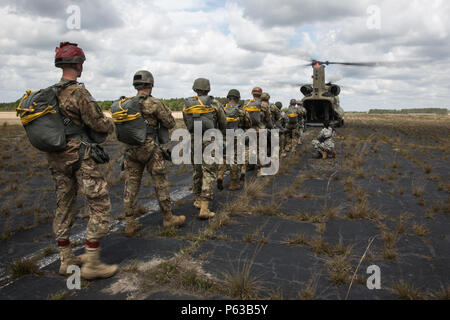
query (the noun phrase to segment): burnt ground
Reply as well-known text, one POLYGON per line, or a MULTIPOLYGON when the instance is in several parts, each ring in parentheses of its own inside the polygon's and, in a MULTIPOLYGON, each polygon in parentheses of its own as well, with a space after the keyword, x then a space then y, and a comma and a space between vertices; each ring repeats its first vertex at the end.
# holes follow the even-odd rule
MULTIPOLYGON (((44 155, 30 147, 21 126, 4 126, 0 128, 0 299, 312 299, 346 299, 368 299, 448 299, 450 284, 450 221, 449 178, 450 122, 448 117, 428 116, 391 116, 347 115, 345 128, 338 128, 337 159, 317 160, 312 158, 310 142, 319 129, 309 129, 305 138, 305 144, 283 161, 277 176, 255 179, 255 172, 250 172, 244 189, 238 192, 216 192, 212 207, 218 215, 210 222, 197 220, 191 190, 191 168, 187 166, 171 166, 169 175, 175 213, 187 216, 187 224, 180 229, 162 230, 162 219, 149 175, 145 175, 139 196, 142 230, 133 239, 123 236, 123 210, 121 199, 124 184, 117 162, 122 146, 113 141, 106 146, 114 160, 104 168, 108 174, 114 221, 111 226, 112 232, 102 243, 102 258, 105 262, 120 264, 121 272, 111 279, 88 282, 83 280, 81 290, 69 291, 66 286, 66 279, 58 275, 59 262, 51 227, 53 212, 56 206, 54 188, 44 155), (369 290, 366 285, 367 267, 377 265, 381 271, 381 290, 369 290)), ((81 253, 87 214, 84 210, 84 202, 80 196, 77 204, 78 218, 73 229, 72 243, 77 254, 81 253)))

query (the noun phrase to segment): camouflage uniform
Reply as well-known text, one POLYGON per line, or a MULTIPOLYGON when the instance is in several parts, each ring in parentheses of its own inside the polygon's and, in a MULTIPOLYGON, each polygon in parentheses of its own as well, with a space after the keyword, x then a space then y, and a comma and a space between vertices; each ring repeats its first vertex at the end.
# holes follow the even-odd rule
MULTIPOLYGON (((90 158, 90 145, 87 146, 83 155, 80 168, 74 173, 73 165, 79 161, 79 153, 82 143, 80 137, 68 138, 67 146, 64 151, 47 154, 49 166, 55 183, 57 204, 53 225, 53 229, 57 242, 68 242, 75 217, 75 203, 79 187, 86 198, 89 215, 89 221, 87 227, 86 240, 90 242, 97 242, 109 232, 110 215, 111 207, 107 184, 100 166, 90 158)), ((62 90, 59 95, 61 113, 75 124, 79 126, 85 125, 94 131, 100 133, 111 133, 114 128, 112 120, 106 117, 88 91, 81 84, 73 84, 62 90)), ((69 80, 62 79, 59 84, 66 84, 69 80)))
MULTIPOLYGON (((255 130, 257 134, 257 150, 250 150, 250 146, 246 146, 246 164, 244 168, 248 167, 249 161, 250 153, 257 154, 257 164, 258 168, 261 168, 261 165, 259 157, 259 131, 263 129, 272 129, 273 125, 272 124, 270 108, 268 101, 261 101, 260 113, 261 115, 261 123, 252 123, 251 128, 255 130)), ((258 100, 259 99, 254 99, 246 102, 246 106, 250 103, 258 100)), ((246 107, 244 105, 244 110, 246 107)))
POLYGON ((271 105, 271 114, 274 128, 279 130, 280 153, 284 152, 285 145, 284 122, 282 114, 280 109, 275 105, 271 105))
MULTIPOLYGON (((216 163, 210 164, 205 163, 199 164, 194 164, 194 132, 191 132, 191 157, 194 169, 193 176, 193 192, 197 199, 201 201, 212 201, 213 197, 213 186, 215 183, 217 178, 218 166, 216 163)), ((224 132, 226 125, 226 118, 224 112, 219 103, 216 99, 213 99, 211 105, 215 110, 213 115, 214 119, 215 127, 224 132)), ((185 105, 183 109, 183 118, 187 126, 187 114, 185 113, 187 106, 185 105)), ((207 146, 213 142, 202 142, 202 154, 207 146)))
MULTIPOLYGON (((167 178, 167 166, 162 151, 156 144, 154 137, 148 135, 144 145, 138 146, 126 145, 124 166, 126 178, 124 193, 124 205, 126 216, 129 217, 135 216, 137 200, 143 174, 145 169, 150 173, 153 179, 157 199, 164 216, 171 216, 171 204, 169 184, 167 178)), ((140 103, 140 107, 142 116, 147 122, 150 127, 157 128, 159 121, 166 129, 171 129, 175 127, 175 120, 172 115, 170 110, 159 100, 151 96, 148 96, 143 98, 140 103)))
MULTIPOLYGON (((238 146, 237 144, 238 140, 236 137, 234 140, 234 151, 235 149, 234 155, 235 155, 233 164, 226 164, 226 148, 224 148, 224 164, 219 166, 219 172, 217 176, 222 177, 228 169, 230 172, 230 177, 232 181, 238 181, 240 177, 243 165, 237 163, 238 157, 237 150, 238 152, 238 146)), ((238 118, 239 124, 239 128, 245 131, 251 127, 251 121, 248 112, 243 109, 239 107, 239 114, 238 118)), ((231 104, 227 104, 222 107, 225 113, 227 108, 236 106, 235 105, 231 106, 231 104)), ((228 123, 228 118, 227 121, 228 123)))
POLYGON ((286 128, 287 128, 286 141, 286 149, 289 150, 295 151, 297 143, 300 137, 300 122, 302 117, 303 117, 301 109, 297 107, 293 104, 291 104, 286 112, 289 119, 286 128))
POLYGON ((320 156, 322 151, 330 155, 334 155, 335 153, 335 144, 333 139, 336 135, 336 132, 333 128, 329 127, 330 128, 326 128, 322 129, 317 138, 317 140, 313 140, 312 143, 313 147, 315 150, 315 154, 316 156, 320 156))

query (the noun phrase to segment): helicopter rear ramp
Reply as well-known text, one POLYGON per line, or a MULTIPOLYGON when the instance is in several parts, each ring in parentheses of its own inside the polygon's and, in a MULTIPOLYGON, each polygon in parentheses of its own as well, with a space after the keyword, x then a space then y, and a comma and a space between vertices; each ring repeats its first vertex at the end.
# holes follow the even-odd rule
POLYGON ((343 117, 344 113, 340 107, 333 107, 333 103, 330 101, 321 99, 319 100, 311 99, 309 100, 305 100, 303 103, 304 108, 307 110, 307 114, 306 125, 312 127, 319 127, 323 126, 324 121, 328 120, 332 126, 342 126, 344 123, 343 117))

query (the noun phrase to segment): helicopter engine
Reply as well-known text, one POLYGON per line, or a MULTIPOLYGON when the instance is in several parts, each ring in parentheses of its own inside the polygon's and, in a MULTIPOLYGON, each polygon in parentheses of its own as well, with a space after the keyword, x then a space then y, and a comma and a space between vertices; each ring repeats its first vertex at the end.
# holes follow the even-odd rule
POLYGON ((335 96, 339 96, 341 90, 339 86, 337 85, 331 85, 330 89, 329 90, 330 93, 335 96))
POLYGON ((301 87, 301 91, 304 96, 307 96, 312 94, 313 90, 312 86, 308 85, 305 85, 301 87))

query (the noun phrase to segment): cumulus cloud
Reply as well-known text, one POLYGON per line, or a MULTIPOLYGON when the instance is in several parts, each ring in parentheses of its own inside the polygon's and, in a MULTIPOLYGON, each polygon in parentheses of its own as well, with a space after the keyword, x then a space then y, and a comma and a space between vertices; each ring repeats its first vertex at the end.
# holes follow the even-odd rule
POLYGON ((448 107, 450 76, 447 71, 450 63, 449 21, 446 16, 450 8, 449 1, 363 1, 349 0, 333 3, 328 1, 260 0, 230 0, 223 2, 205 0, 169 1, 117 0, 108 1, 96 0, 60 1, 0 0, 0 101, 15 101, 26 88, 36 89, 56 82, 61 72, 53 66, 54 48, 62 41, 78 42, 88 55, 82 80, 97 99, 114 99, 122 95, 133 95, 131 81, 135 70, 149 69, 155 76, 155 96, 166 98, 192 96, 192 82, 197 76, 211 79, 213 96, 225 96, 230 88, 239 88, 243 97, 248 97, 253 86, 261 86, 270 93, 274 100, 286 103, 292 98, 300 99, 299 85, 311 82, 311 68, 302 66, 312 58, 324 60, 352 62, 377 61, 392 62, 375 68, 334 66, 327 67, 327 80, 342 85, 341 103, 345 110, 366 110, 371 107, 448 107), (67 7, 75 4, 81 8, 81 30, 67 29, 67 7), (380 28, 368 28, 369 9, 374 2, 380 13, 380 28))

